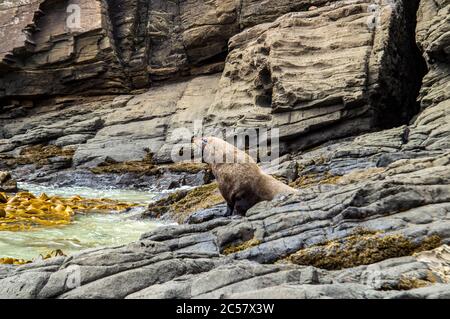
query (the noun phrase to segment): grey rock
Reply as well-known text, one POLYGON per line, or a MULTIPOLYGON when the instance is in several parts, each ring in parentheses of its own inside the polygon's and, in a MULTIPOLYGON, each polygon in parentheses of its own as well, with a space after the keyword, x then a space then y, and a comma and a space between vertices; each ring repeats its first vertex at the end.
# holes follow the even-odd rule
POLYGON ((213 219, 222 217, 226 217, 227 213, 227 209, 226 204, 222 204, 211 208, 198 211, 190 215, 187 221, 188 224, 197 224, 205 222, 213 219))
POLYGON ((50 276, 50 273, 44 272, 27 272, 22 274, 9 276, 5 278, 0 280, 0 295, 5 299, 24 299, 37 298, 39 291, 43 287, 50 276))

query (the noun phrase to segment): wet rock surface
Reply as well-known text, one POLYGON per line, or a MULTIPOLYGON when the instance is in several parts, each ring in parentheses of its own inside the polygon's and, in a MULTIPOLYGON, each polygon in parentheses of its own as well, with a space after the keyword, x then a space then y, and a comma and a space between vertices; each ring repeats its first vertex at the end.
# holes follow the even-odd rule
MULTIPOLYGON (((0 163, 21 180, 32 171, 36 180, 49 172, 64 182, 75 170, 88 181, 95 175, 92 171, 108 157, 118 163, 142 161, 150 151, 158 165, 169 162, 171 147, 180 139, 171 133, 208 113, 210 129, 224 122, 226 126, 276 124, 282 128, 283 145, 291 153, 266 169, 299 189, 300 193, 257 204, 243 217, 223 217, 223 203, 192 212, 186 224, 162 227, 143 235, 139 241, 124 246, 95 249, 20 266, 0 265, 0 298, 449 298, 450 192, 450 121, 448 37, 449 1, 397 1, 400 7, 381 6, 377 12, 378 28, 371 29, 366 25, 373 12, 367 12, 368 1, 337 1, 326 6, 324 1, 245 1, 236 10, 233 1, 190 2, 149 2, 153 24, 150 79, 161 81, 187 67, 184 58, 214 73, 224 66, 224 72, 200 76, 155 86, 146 92, 93 100, 86 98, 56 98, 52 101, 27 107, 23 102, 2 110, 0 121, 0 163), (22 148, 41 143, 74 149, 69 163, 59 155, 47 158, 40 169, 34 164, 23 164, 10 168, 6 161, 20 159, 22 148), (212 58, 225 52, 228 37, 230 52, 225 60, 212 58), (413 56, 415 41, 424 59, 413 56), (313 56, 320 60, 320 66, 306 62, 313 56), (428 69, 419 90, 425 59, 428 69), (188 26, 178 33, 174 31, 179 23, 188 26), (416 27, 414 9, 419 4, 416 27), (412 35, 411 39, 402 38, 399 33, 412 35), (203 43, 200 34, 209 34, 203 43), (299 42, 287 35, 300 37, 299 42), (206 51, 204 43, 212 43, 206 51)), ((127 52, 130 26, 123 24, 120 32, 123 36, 117 46, 126 61, 139 54, 127 52)), ((132 175, 98 177, 116 184, 121 179, 132 181, 132 175)), ((134 183, 158 183, 152 175, 134 183)), ((190 173, 199 180, 203 180, 202 172, 190 173)))

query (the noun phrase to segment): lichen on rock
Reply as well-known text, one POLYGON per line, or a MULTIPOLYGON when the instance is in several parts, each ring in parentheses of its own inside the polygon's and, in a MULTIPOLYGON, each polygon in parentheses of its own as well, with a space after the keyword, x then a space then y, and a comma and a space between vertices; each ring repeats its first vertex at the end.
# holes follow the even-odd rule
POLYGON ((297 188, 303 188, 326 184, 334 184, 338 183, 341 177, 342 176, 333 176, 328 172, 324 174, 309 174, 303 175, 299 177, 289 185, 292 187, 297 188))

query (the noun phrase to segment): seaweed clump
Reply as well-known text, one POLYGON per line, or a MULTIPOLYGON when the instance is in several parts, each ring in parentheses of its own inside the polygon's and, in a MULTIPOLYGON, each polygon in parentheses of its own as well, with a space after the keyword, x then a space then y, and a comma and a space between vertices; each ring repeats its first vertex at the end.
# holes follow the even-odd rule
POLYGON ((33 262, 29 260, 27 260, 14 258, 8 257, 4 257, 6 258, 0 258, 0 265, 22 265, 27 264, 33 262))
POLYGON ((182 162, 178 163, 175 163, 168 166, 167 165, 167 169, 171 172, 176 173, 189 173, 194 174, 198 173, 202 171, 206 171, 209 169, 209 165, 204 163, 186 162, 182 162))
MULTIPOLYGON (((18 259, 16 258, 7 257, 3 258, 0 258, 0 264, 13 265, 21 265, 28 264, 33 262, 32 260, 18 259)), ((61 256, 67 256, 62 250, 58 249, 44 254, 41 254, 38 258, 38 259, 45 260, 58 257, 61 256)))
POLYGON ((169 196, 149 205, 146 216, 157 218, 165 216, 182 224, 190 215, 192 213, 199 210, 209 208, 224 202, 225 201, 219 191, 217 183, 212 183, 210 184, 204 185, 188 191, 182 190, 174 193, 169 196))
POLYGON ((235 253, 254 247, 259 245, 260 243, 261 245, 261 241, 255 238, 253 238, 249 240, 242 243, 238 245, 230 245, 223 250, 223 254, 225 255, 229 255, 235 253))
POLYGON ((97 167, 89 169, 95 174, 114 174, 133 173, 141 175, 150 175, 148 176, 158 175, 162 173, 159 167, 156 166, 153 161, 153 155, 149 152, 144 159, 140 161, 132 161, 118 162, 113 159, 108 157, 101 163, 97 167))
POLYGON ((441 240, 439 236, 435 235, 425 238, 421 243, 414 242, 400 234, 384 234, 379 232, 365 231, 358 230, 355 234, 345 238, 333 240, 328 242, 303 249, 287 257, 286 261, 300 265, 311 265, 320 268, 331 270, 336 270, 370 264, 391 258, 406 256, 419 252, 433 249, 441 245, 441 240))
POLYGON ((427 273, 426 278, 418 278, 410 277, 403 275, 402 275, 400 279, 394 288, 396 289, 394 290, 408 290, 425 287, 429 286, 437 282, 439 282, 438 281, 435 275, 431 272, 431 271, 427 273))
POLYGON ((135 206, 135 204, 125 203, 109 199, 86 199, 79 196, 75 196, 70 198, 64 198, 56 196, 49 197, 44 193, 37 197, 30 193, 26 192, 20 192, 15 195, 9 196, 4 193, 0 193, 0 231, 16 231, 29 230, 35 227, 44 226, 50 227, 69 224, 76 213, 108 213, 114 211, 124 211, 129 208, 135 206))
POLYGON ((144 159, 139 161, 132 161, 118 162, 111 158, 107 158, 96 167, 89 169, 95 174, 117 174, 132 173, 140 175, 145 175, 149 176, 160 175, 167 171, 174 173, 185 173, 196 174, 202 171, 208 171, 208 165, 203 163, 186 162, 174 163, 166 165, 158 165, 154 163, 153 155, 149 152, 144 159))
POLYGON ((29 146, 21 150, 18 157, 11 158, 6 160, 5 162, 7 166, 14 167, 21 165, 35 164, 37 168, 50 164, 50 158, 60 157, 65 159, 69 162, 71 162, 76 149, 70 148, 62 148, 55 145, 40 145, 29 146))
POLYGON ((322 175, 316 174, 306 174, 301 176, 291 183, 289 185, 294 188, 305 188, 312 187, 317 185, 330 184, 337 184, 342 176, 333 176, 328 172, 322 175))

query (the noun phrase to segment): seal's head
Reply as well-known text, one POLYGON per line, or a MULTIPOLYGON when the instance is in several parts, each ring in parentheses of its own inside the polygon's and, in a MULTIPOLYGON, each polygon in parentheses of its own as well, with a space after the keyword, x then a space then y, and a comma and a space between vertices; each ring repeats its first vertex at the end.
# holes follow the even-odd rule
POLYGON ((205 146, 208 144, 208 140, 207 137, 193 137, 191 141, 193 145, 193 149, 195 154, 202 156, 202 161, 203 159, 203 154, 205 146))
POLYGON ((202 152, 202 160, 211 165, 211 170, 216 178, 220 192, 227 203, 228 214, 232 214, 245 215, 248 209, 257 203, 263 201, 269 201, 279 194, 286 194, 295 192, 295 190, 262 171, 251 156, 235 147, 231 144, 219 138, 211 137, 192 138, 193 147, 196 153, 202 152))
POLYGON ((199 137, 191 139, 194 146, 194 151, 201 153, 203 161, 209 164, 221 164, 226 163, 230 164, 241 163, 255 163, 255 161, 246 153, 242 151, 225 141, 219 138, 213 137, 199 137))

